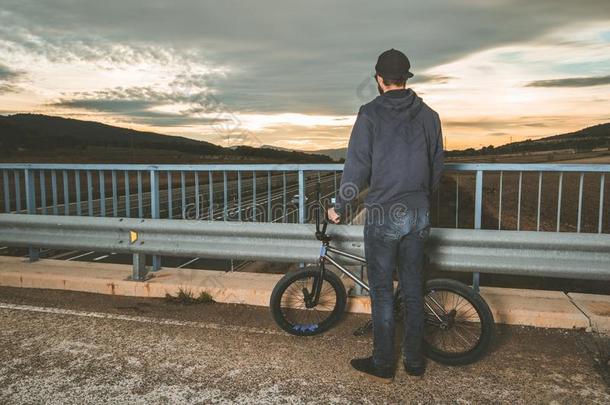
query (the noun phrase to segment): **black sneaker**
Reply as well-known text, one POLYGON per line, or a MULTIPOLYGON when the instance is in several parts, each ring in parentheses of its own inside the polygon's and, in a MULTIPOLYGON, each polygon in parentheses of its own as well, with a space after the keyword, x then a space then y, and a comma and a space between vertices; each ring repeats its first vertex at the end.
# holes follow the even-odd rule
POLYGON ((408 364, 403 358, 403 363, 406 373, 411 376, 421 376, 425 373, 426 365, 425 361, 420 362, 422 363, 416 364, 412 364, 414 363, 408 364))
POLYGON ((353 359, 350 362, 351 366, 356 370, 364 374, 368 377, 380 382, 385 383, 391 383, 394 377, 395 372, 393 368, 385 369, 380 369, 376 367, 373 363, 372 357, 365 358, 353 359))

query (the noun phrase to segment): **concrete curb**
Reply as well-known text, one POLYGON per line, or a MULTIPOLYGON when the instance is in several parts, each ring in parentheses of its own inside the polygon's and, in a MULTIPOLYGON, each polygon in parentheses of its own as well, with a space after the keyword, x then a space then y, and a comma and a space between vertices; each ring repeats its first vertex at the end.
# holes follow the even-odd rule
MULTIPOLYGON (((155 273, 153 278, 145 282, 135 282, 126 279, 131 275, 131 266, 127 265, 43 259, 32 264, 21 258, 0 256, 0 285, 12 287, 54 289, 106 294, 145 297, 163 297, 167 294, 175 294, 180 288, 189 289, 196 294, 205 290, 218 302, 268 306, 271 291, 282 275, 248 273, 228 273, 216 271, 165 268, 155 273)), ((481 293, 490 306, 497 323, 562 329, 589 328, 603 332, 610 332, 610 296, 571 293, 567 295, 562 292, 482 287, 481 293)), ((347 311, 357 313, 370 313, 370 301, 368 297, 349 298, 347 311)))
POLYGON ((579 308, 586 316, 590 321, 592 330, 602 333, 610 334, 610 296, 603 295, 576 293, 568 293, 568 297, 572 300, 573 304, 579 308))

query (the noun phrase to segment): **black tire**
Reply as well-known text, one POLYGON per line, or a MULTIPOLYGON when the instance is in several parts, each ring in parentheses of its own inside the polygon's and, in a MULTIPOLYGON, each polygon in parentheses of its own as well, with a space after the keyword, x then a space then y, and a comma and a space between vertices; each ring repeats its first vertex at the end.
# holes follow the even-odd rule
MULTIPOLYGON (((457 281, 449 279, 434 279, 427 282, 425 286, 425 293, 427 305, 436 306, 430 299, 448 293, 456 295, 470 304, 476 313, 479 322, 469 322, 470 326, 477 325, 476 333, 472 332, 473 340, 472 346, 460 351, 453 351, 443 350, 436 341, 441 340, 432 338, 439 333, 448 333, 453 328, 458 329, 455 325, 443 330, 435 320, 430 308, 426 307, 426 330, 424 342, 425 352, 428 358, 439 363, 453 366, 470 364, 476 361, 486 354, 493 338, 495 327, 494 319, 489 307, 482 297, 470 287, 457 281)), ((397 316, 401 316, 403 308, 399 290, 396 290, 395 302, 397 316)), ((465 326, 467 322, 457 324, 465 326)), ((440 300, 435 298, 436 302, 440 300)))
MULTIPOLYGON (((331 310, 322 310, 330 308, 328 306, 322 307, 321 303, 310 309, 297 309, 293 308, 297 303, 294 299, 288 306, 285 302, 287 291, 299 290, 297 285, 309 287, 310 283, 313 283, 313 279, 319 277, 320 271, 314 267, 287 274, 276 284, 271 295, 270 304, 270 309, 274 320, 282 329, 291 334, 299 336, 309 336, 322 333, 334 326, 341 318, 345 310, 347 296, 345 288, 339 277, 328 269, 324 273, 322 288, 322 293, 327 293, 329 299, 334 299, 331 310), (299 315, 313 314, 314 310, 316 314, 316 322, 309 324, 298 323, 290 318, 299 315)), ((298 303, 305 304, 304 295, 298 303)))

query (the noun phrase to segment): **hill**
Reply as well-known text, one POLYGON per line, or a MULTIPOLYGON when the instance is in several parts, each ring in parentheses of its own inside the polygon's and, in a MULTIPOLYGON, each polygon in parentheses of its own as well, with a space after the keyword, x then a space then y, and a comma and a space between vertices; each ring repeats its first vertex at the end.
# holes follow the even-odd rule
POLYGON ((132 155, 136 152, 141 155, 145 151, 160 151, 175 152, 179 155, 207 156, 215 158, 224 157, 234 160, 247 156, 249 160, 284 160, 292 162, 330 162, 330 157, 319 155, 311 155, 300 152, 257 148, 242 146, 235 148, 226 148, 207 142, 187 138, 140 131, 108 125, 102 123, 35 114, 17 114, 9 116, 0 116, 0 157, 8 157, 18 154, 24 155, 31 154, 39 156, 43 152, 58 151, 69 155, 71 150, 75 154, 79 154, 106 149, 116 151, 129 151, 132 155))
POLYGON ((529 139, 524 141, 514 142, 495 147, 492 145, 478 149, 470 148, 462 150, 454 150, 445 152, 447 157, 489 155, 500 155, 526 153, 541 152, 548 152, 568 150, 572 150, 576 152, 585 152, 600 148, 610 148, 610 123, 605 123, 586 128, 573 132, 545 137, 533 140, 529 139))
MULTIPOLYGON (((546 137, 533 140, 529 139, 524 141, 514 142, 495 147, 491 145, 479 149, 469 148, 461 150, 451 150, 445 152, 447 157, 457 157, 487 155, 497 155, 516 154, 538 152, 548 152, 564 150, 572 150, 576 152, 584 152, 599 148, 610 148, 610 123, 606 123, 585 128, 574 132, 546 137)), ((345 159, 347 148, 319 150, 307 153, 312 153, 326 155, 336 160, 345 159)))

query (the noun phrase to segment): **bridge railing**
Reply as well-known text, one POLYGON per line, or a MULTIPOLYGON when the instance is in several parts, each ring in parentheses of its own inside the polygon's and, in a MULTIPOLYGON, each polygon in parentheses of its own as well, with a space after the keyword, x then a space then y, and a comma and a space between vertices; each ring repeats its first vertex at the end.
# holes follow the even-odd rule
MULTIPOLYGON (((0 203, 5 213, 76 216, 231 221, 308 223, 312 217, 307 208, 315 197, 317 182, 321 183, 323 196, 330 199, 337 194, 343 164, 148 165, 122 164, 15 164, 1 163, 2 198, 0 203)), ((437 228, 459 228, 528 231, 542 231, 610 234, 610 215, 605 215, 610 209, 606 180, 610 164, 535 164, 447 163, 439 189, 431 196, 433 226, 437 228)), ((160 256, 153 256, 153 269, 160 269, 160 256)), ((29 260, 37 260, 36 248, 30 248, 29 260)), ((478 287, 479 277, 475 271, 472 284, 478 287)))
MULTIPOLYGON (((321 181, 323 196, 330 199, 336 195, 340 181, 343 164, 254 164, 150 165, 128 164, 16 164, 0 163, 0 208, 5 213, 15 213, 140 218, 193 219, 235 221, 304 223, 310 221, 309 204, 315 197, 315 182, 321 181)), ((610 164, 533 164, 447 163, 439 190, 430 196, 433 226, 479 229, 593 232, 610 234, 610 205, 606 175, 610 170, 610 164)))

